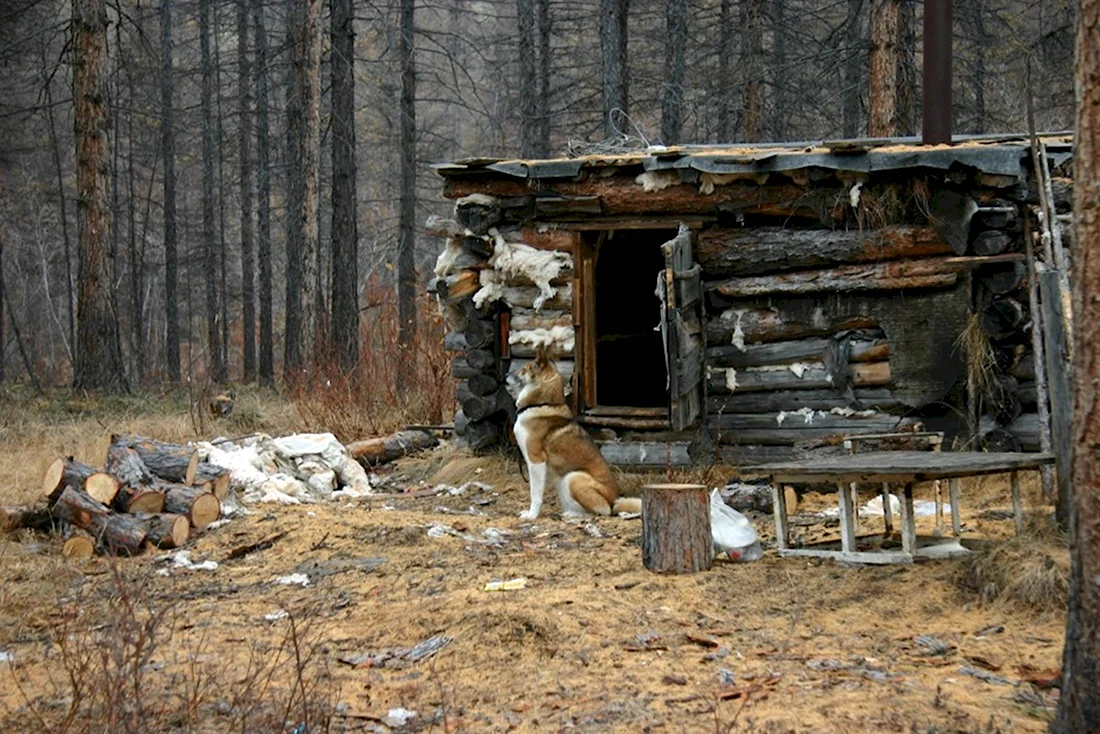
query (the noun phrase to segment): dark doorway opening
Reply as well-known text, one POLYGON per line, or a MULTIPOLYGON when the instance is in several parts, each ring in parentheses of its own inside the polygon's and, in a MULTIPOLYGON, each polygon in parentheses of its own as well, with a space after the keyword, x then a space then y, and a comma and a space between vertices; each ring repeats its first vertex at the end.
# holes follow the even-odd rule
POLYGON ((664 347, 660 331, 656 329, 660 320, 660 302, 655 292, 658 274, 664 271, 664 258, 660 246, 676 236, 676 230, 620 230, 607 233, 597 252, 595 269, 596 403, 601 406, 667 407, 668 401, 664 347))

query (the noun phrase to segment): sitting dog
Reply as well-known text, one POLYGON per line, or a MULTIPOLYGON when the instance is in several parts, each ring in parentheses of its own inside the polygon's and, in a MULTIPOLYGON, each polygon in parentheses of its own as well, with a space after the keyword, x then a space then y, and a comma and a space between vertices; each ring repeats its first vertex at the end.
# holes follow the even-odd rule
POLYGON ((620 498, 616 481, 610 467, 589 435, 575 420, 565 400, 564 382, 551 360, 549 347, 539 346, 535 358, 509 379, 518 393, 516 397, 517 413, 514 434, 528 468, 531 499, 530 508, 520 514, 521 518, 531 520, 539 516, 547 486, 556 489, 564 516, 608 515, 621 512, 640 512, 641 504, 638 498, 620 498))

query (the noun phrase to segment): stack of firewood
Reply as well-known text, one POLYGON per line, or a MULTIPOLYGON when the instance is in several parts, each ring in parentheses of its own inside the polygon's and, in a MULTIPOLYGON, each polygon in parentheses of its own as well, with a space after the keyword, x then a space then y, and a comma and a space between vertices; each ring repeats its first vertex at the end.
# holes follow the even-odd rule
POLYGON ((199 454, 189 446, 124 435, 113 435, 104 468, 99 470, 69 457, 59 458, 49 466, 43 480, 44 505, 32 507, 0 507, 0 528, 11 530, 26 528, 49 531, 58 528, 66 539, 61 552, 68 557, 89 557, 97 552, 108 555, 135 555, 150 547, 175 548, 184 545, 194 531, 202 529, 220 517, 222 501, 229 491, 230 475, 225 468, 200 461, 199 454))

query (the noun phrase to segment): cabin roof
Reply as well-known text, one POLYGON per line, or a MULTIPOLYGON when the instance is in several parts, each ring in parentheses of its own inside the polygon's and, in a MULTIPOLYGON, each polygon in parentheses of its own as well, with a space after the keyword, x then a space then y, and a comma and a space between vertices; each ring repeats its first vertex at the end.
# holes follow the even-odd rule
MULTIPOLYGON (((750 175, 813 169, 823 169, 864 174, 909 169, 949 170, 955 167, 975 169, 983 174, 1023 179, 1029 166, 1029 137, 1022 135, 956 136, 952 144, 924 145, 916 138, 838 140, 789 143, 718 145, 651 146, 644 150, 594 154, 575 157, 538 160, 473 158, 432 166, 444 178, 524 179, 529 180, 576 179, 586 171, 627 168, 643 172, 664 171, 694 172, 721 175, 750 175)), ((1072 156, 1073 137, 1070 132, 1040 134, 1052 164, 1058 165, 1072 156)))

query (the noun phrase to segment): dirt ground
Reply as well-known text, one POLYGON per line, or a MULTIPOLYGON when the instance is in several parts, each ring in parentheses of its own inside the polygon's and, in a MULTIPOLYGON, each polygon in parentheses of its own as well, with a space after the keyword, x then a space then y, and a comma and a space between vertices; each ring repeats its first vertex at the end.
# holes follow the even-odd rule
MULTIPOLYGON (((316 698, 329 707, 332 731, 843 732, 1045 732, 1056 692, 1026 683, 1060 668, 1064 621, 1061 615, 983 601, 959 588, 959 560, 876 567, 776 557, 769 517, 754 518, 768 553, 756 564, 717 563, 710 572, 675 577, 650 574, 640 565, 640 520, 608 518, 577 524, 563 521, 553 500, 534 523, 517 518, 528 498, 517 466, 498 457, 468 458, 447 447, 390 468, 377 477, 385 492, 478 482, 456 495, 377 498, 308 506, 250 506, 249 514, 200 535, 189 546, 192 561, 216 561, 216 570, 173 569, 164 552, 118 561, 67 562, 59 556, 60 539, 22 533, 0 540, 0 648, 11 660, 0 668, 0 730, 33 730, 58 720, 77 696, 68 680, 75 640, 105 646, 95 635, 136 598, 142 620, 157 618, 160 626, 136 666, 101 661, 107 669, 142 672, 141 696, 189 698, 190 716, 164 722, 165 730, 249 731, 238 716, 249 695, 272 697, 258 682, 276 657, 295 672, 285 679, 268 672, 271 688, 316 698), (436 654, 417 663, 382 654, 436 637, 448 638, 436 654), (486 583, 526 578, 526 588, 487 592, 486 583), (274 538, 268 547, 232 559, 233 550, 274 538), (278 584, 275 579, 297 573, 308 576, 308 586, 278 584), (405 725, 389 718, 397 708, 417 712, 405 725)), ((78 416, 0 428, 0 456, 7 457, 0 504, 34 500, 41 469, 56 454, 70 453, 99 464, 111 430, 157 431, 168 440, 191 431, 184 415, 156 423, 138 416, 78 416)), ((964 520, 973 534, 1005 539, 1012 532, 1007 482, 996 478, 964 483, 964 520)), ((292 701, 281 718, 289 731, 321 731, 316 724, 302 728, 292 701)), ((832 496, 806 495, 801 508, 825 508, 832 496)), ((1029 509, 1042 516, 1033 480, 1028 482, 1029 509)), ((711 475, 723 481, 737 470, 720 466, 711 475)), ((631 475, 623 483, 635 489, 646 477, 631 475)), ((862 529, 874 533, 882 521, 869 520, 862 529)), ((1044 548, 1062 562, 1063 548, 1044 548)))

